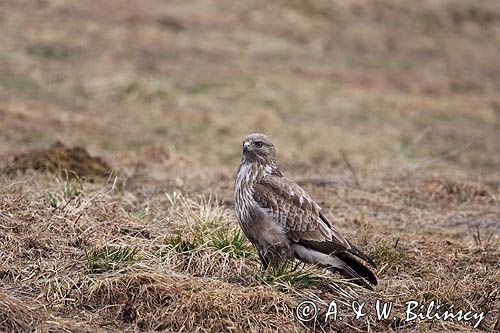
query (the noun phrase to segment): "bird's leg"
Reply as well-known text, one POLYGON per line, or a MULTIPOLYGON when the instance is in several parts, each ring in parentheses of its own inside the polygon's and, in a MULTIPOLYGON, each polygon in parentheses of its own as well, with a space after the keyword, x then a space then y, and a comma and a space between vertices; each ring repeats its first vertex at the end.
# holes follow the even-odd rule
POLYGON ((292 271, 296 271, 299 267, 301 265, 303 265, 303 262, 299 261, 295 261, 295 264, 293 268, 292 267, 292 271))
POLYGON ((264 256, 261 251, 258 251, 259 257, 262 265, 263 271, 267 271, 269 267, 269 262, 264 256))

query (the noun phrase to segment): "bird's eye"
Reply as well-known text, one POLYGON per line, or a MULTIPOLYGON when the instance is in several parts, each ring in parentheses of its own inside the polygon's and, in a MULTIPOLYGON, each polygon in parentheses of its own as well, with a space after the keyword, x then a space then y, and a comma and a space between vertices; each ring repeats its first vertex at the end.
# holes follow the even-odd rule
POLYGON ((261 141, 258 141, 254 143, 255 147, 258 148, 262 148, 263 144, 261 141))

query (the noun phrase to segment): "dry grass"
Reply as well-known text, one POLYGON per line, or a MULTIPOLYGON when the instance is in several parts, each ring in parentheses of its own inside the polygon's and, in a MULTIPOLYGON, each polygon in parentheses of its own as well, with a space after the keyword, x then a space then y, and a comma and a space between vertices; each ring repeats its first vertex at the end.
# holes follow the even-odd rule
POLYGON ((40 315, 38 314, 32 309, 28 307, 21 301, 3 292, 0 295, 0 311, 1 315, 0 320, 2 324, 2 331, 18 332, 29 331, 32 327, 36 327, 40 322, 40 315))
MULTIPOLYGON (((274 331, 279 328, 288 331, 303 331, 304 327, 293 318, 294 307, 303 299, 314 299, 324 308, 332 299, 345 305, 352 299, 369 302, 371 308, 376 299, 398 303, 394 313, 403 316, 402 302, 407 300, 432 301, 453 304, 458 308, 491 311, 481 328, 493 327, 498 305, 499 253, 497 237, 480 232, 464 245, 462 236, 446 232, 445 226, 419 233, 401 225, 393 224, 362 214, 351 221, 357 242, 363 244, 379 265, 380 287, 374 292, 367 292, 314 268, 290 265, 277 272, 261 272, 255 253, 246 240, 240 237, 230 208, 212 197, 189 198, 176 192, 146 198, 147 206, 126 189, 117 190, 115 181, 92 183, 79 183, 77 193, 67 190, 75 180, 62 180, 47 174, 31 175, 4 179, 2 190, 2 242, 4 249, 0 271, 6 289, 2 295, 2 330, 24 330, 28 327, 49 327, 55 323, 64 328, 92 323, 93 328, 191 331, 198 329, 209 331, 274 331), (29 307, 18 299, 31 300, 35 305, 29 307), (34 311, 35 306, 48 312, 34 311)), ((344 321, 329 323, 341 330, 377 330, 405 324, 370 320, 360 321, 347 316, 344 321)), ((435 322, 432 326, 411 324, 410 328, 418 330, 463 329, 467 324, 435 322)), ((358 190, 344 198, 345 202, 372 195, 368 192, 358 190)), ((476 192, 467 192, 469 200, 493 200, 485 196, 475 197, 476 192)), ((411 216, 411 207, 397 209, 405 216, 411 216)), ((345 208, 338 208, 338 212, 349 213, 345 208)), ((458 201, 463 202, 465 194, 460 194, 458 201)), ((319 322, 317 329, 328 329, 319 322)), ((391 210, 377 207, 378 212, 391 210)), ((454 195, 442 190, 445 196, 454 195)))
POLYGON ((8 1, 0 4, 0 305, 0 331, 79 332, 164 331, 345 332, 420 332, 473 331, 470 322, 378 320, 372 315, 357 320, 348 312, 342 320, 301 324, 294 316, 295 306, 305 299, 316 300, 322 316, 333 299, 344 308, 354 299, 373 309, 375 300, 394 302, 394 315, 404 317, 404 301, 439 302, 462 310, 489 311, 477 331, 495 332, 499 329, 500 136, 499 77, 500 5, 490 1, 334 1, 219 1, 169 2, 149 0, 139 5, 133 1, 108 2, 8 1), (315 197, 342 230, 365 249, 379 265, 380 285, 371 293, 316 268, 292 264, 278 271, 262 272, 254 250, 239 231, 233 211, 232 187, 242 136, 263 130, 277 143, 281 168, 315 197))

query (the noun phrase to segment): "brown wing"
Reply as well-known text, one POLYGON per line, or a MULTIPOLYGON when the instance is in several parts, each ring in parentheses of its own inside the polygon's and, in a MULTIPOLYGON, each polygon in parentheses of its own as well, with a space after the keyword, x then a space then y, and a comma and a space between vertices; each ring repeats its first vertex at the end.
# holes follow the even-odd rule
POLYGON ((291 240, 295 242, 314 244, 314 247, 318 247, 323 248, 321 252, 330 253, 352 249, 350 243, 341 235, 321 212, 319 205, 311 199, 309 195, 298 185, 294 182, 284 177, 272 176, 267 176, 255 185, 254 199, 275 221, 283 226, 291 240))

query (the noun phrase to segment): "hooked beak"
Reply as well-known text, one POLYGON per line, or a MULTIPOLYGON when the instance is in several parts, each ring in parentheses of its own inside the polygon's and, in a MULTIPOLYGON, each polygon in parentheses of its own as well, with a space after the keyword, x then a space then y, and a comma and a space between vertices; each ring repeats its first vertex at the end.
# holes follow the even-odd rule
POLYGON ((251 151, 250 142, 246 141, 248 142, 244 142, 243 147, 243 153, 245 153, 249 151, 251 151))

